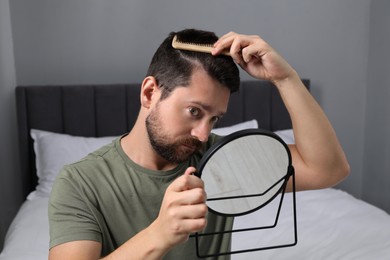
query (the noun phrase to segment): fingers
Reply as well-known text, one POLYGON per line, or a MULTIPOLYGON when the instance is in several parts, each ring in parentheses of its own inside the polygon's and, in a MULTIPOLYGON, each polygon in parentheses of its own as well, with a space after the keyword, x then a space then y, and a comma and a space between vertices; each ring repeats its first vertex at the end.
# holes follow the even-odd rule
POLYGON ((172 209, 169 213, 171 218, 174 219, 193 220, 203 218, 205 218, 207 214, 208 210, 207 206, 203 203, 202 204, 188 205, 183 205, 179 208, 172 208, 172 209))
POLYGON ((187 238, 191 233, 193 233, 198 232, 204 229, 207 224, 207 219, 205 218, 199 218, 197 219, 186 219, 182 221, 182 225, 181 228, 182 232, 179 231, 181 230, 178 230, 178 233, 186 233, 187 238))
POLYGON ((183 211, 182 217, 187 218, 197 218, 205 215, 206 213, 202 209, 207 208, 206 204, 205 204, 207 197, 206 193, 204 189, 204 182, 199 178, 191 174, 196 171, 194 167, 190 167, 186 170, 185 174, 175 180, 167 189, 164 199, 167 203, 168 207, 173 207, 178 206, 177 210, 183 211), (195 205, 201 205, 198 207, 193 207, 191 212, 191 207, 184 207, 187 206, 193 206, 195 205), (201 208, 200 212, 196 214, 195 210, 201 208))
POLYGON ((255 78, 260 79, 273 81, 275 83, 280 81, 289 77, 295 77, 296 72, 294 70, 270 45, 257 35, 244 35, 231 32, 224 35, 214 44, 214 48, 212 52, 213 55, 219 55, 224 51, 229 50, 229 52, 234 61, 250 75, 255 78))
POLYGON ((207 215, 208 209, 205 203, 200 204, 190 205, 182 205, 179 207, 174 207, 170 208, 167 212, 166 221, 164 221, 166 227, 171 225, 170 232, 168 232, 176 235, 181 234, 188 235, 191 233, 197 232, 202 230, 206 227, 207 223, 207 215))
POLYGON ((193 207, 193 211, 191 213, 191 207, 184 207, 189 206, 200 205, 199 208, 202 209, 207 208, 206 204, 205 204, 207 197, 206 193, 204 189, 204 181, 192 174, 191 173, 195 172, 195 167, 189 167, 186 171, 184 175, 176 179, 167 189, 167 194, 166 192, 167 199, 172 199, 169 205, 185 206, 179 209, 185 212, 189 212, 181 216, 187 218, 197 218, 205 214, 204 210, 200 210, 198 214, 195 211, 199 207, 193 207))
POLYGON ((193 174, 197 171, 194 167, 190 167, 185 171, 184 175, 176 179, 168 188, 170 190, 177 192, 198 188, 204 189, 204 184, 202 180, 193 174))
POLYGON ((190 234, 204 229, 207 223, 207 213, 208 209, 205 203, 206 199, 206 194, 204 190, 204 184, 202 180, 194 175, 192 174, 197 170, 193 167, 189 167, 184 174, 172 182, 168 187, 165 193, 160 210, 160 213, 153 226, 157 228, 157 234, 163 234, 164 241, 170 246, 180 243, 186 240, 190 234))
POLYGON ((236 49, 234 50, 233 51, 231 47, 234 40, 235 35, 237 35, 233 32, 229 32, 231 33, 226 34, 218 39, 218 41, 214 43, 214 48, 212 52, 213 55, 217 55, 221 54, 224 50, 228 50, 233 59, 234 59, 234 55, 231 55, 237 52, 241 51, 236 49))
POLYGON ((196 170, 196 168, 191 166, 192 167, 188 167, 185 172, 184 175, 191 175, 195 174, 196 170))
MULTIPOLYGON (((171 184, 176 186, 171 191, 175 193, 174 197, 176 205, 188 205, 203 204, 206 202, 207 196, 204 190, 203 185, 203 181, 201 181, 201 184, 191 188, 183 189, 179 187, 187 187, 191 186, 186 184, 186 180, 181 181, 179 180, 176 181, 180 183, 173 183, 171 184)), ((200 180, 198 177, 192 176, 190 177, 193 178, 197 178, 200 180)))
POLYGON ((263 50, 264 52, 268 49, 268 44, 257 35, 243 35, 232 32, 229 32, 220 38, 214 45, 213 55, 218 55, 224 50, 228 49, 231 55, 235 62, 241 65, 244 63, 248 63, 254 58, 261 58, 263 50))

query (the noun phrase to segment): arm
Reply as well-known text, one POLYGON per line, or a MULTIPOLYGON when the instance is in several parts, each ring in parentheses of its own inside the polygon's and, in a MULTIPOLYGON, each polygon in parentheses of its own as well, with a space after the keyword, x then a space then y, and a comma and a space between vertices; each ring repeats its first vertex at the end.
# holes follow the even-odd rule
POLYGON ((217 55, 224 49, 230 49, 230 53, 234 60, 249 74, 254 78, 272 81, 277 88, 282 98, 291 117, 296 144, 290 146, 293 163, 296 173, 296 185, 298 190, 315 189, 329 187, 336 184, 348 175, 349 171, 349 166, 346 157, 334 131, 328 119, 320 107, 304 86, 295 70, 270 46, 258 36, 240 35, 232 32, 223 36, 215 43, 213 54, 217 55))
MULTIPOLYGON (((207 207, 205 203, 206 198, 203 181, 199 178, 190 174, 196 170, 190 166, 186 171, 184 175, 176 179, 166 190, 158 217, 151 225, 130 239, 109 255, 102 259, 160 259, 170 250, 175 246, 186 241, 191 233, 202 230, 206 225, 207 207)), ((49 259, 99 259, 101 250, 101 243, 93 241, 73 241, 56 246, 51 249, 49 255, 49 259)))

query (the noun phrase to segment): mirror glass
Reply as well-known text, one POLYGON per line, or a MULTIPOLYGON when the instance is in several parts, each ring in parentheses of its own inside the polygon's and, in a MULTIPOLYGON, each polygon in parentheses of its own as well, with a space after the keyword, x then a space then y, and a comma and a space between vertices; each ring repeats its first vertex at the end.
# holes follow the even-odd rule
POLYGON ((265 205, 275 197, 280 192, 288 178, 288 170, 291 163, 291 156, 287 146, 280 138, 271 132, 255 129, 250 129, 237 132, 223 138, 207 152, 202 159, 198 168, 200 176, 205 184, 205 190, 207 194, 207 204, 210 210, 219 215, 232 216, 236 216, 246 214, 258 209, 265 205))

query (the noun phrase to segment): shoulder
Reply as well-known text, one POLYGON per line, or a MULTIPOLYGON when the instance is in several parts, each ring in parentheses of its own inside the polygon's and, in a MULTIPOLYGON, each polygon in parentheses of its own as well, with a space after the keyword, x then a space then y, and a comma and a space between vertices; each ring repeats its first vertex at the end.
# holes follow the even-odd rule
POLYGON ((88 172, 92 169, 100 168, 108 164, 112 163, 113 160, 118 158, 118 152, 116 147, 117 139, 111 143, 104 146, 92 152, 80 160, 70 164, 64 166, 63 172, 84 172, 84 171, 88 172))
POLYGON ((116 148, 117 139, 110 144, 106 145, 91 153, 86 156, 78 161, 64 166, 60 172, 54 184, 60 184, 60 186, 66 186, 73 185, 71 186, 90 185, 95 184, 104 180, 103 176, 112 174, 110 173, 121 165, 123 165, 120 161, 121 159, 116 148))

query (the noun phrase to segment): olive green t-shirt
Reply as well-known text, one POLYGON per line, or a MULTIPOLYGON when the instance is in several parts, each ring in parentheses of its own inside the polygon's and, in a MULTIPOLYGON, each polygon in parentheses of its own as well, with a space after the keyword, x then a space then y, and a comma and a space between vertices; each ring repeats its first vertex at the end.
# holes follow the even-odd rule
MULTIPOLYGON (((136 234, 147 227, 157 218, 165 191, 171 182, 184 173, 188 166, 196 166, 202 157, 202 152, 196 154, 187 162, 181 164, 169 171, 155 171, 144 168, 134 163, 124 152, 120 144, 120 137, 109 144, 90 154, 80 161, 64 167, 57 178, 52 190, 49 202, 50 248, 63 243, 78 240, 90 240, 102 243, 102 256, 109 254, 136 234)), ((230 235, 199 236, 199 246, 201 255, 225 252, 230 249, 230 235)), ((188 241, 175 247, 163 259, 197 259, 195 238, 191 236, 188 241)), ((217 216, 208 212, 208 222, 205 232, 217 232, 231 229, 234 219, 217 216)), ((205 149, 209 147, 219 138, 215 135, 211 135, 205 149)))

